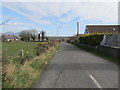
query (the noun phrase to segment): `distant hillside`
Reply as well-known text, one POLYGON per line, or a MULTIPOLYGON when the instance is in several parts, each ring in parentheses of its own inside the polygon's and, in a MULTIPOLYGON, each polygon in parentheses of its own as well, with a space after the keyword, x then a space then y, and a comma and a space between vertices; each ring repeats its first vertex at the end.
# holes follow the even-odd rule
POLYGON ((17 36, 19 36, 19 33, 9 32, 4 33, 7 34, 13 35, 13 34, 17 36))

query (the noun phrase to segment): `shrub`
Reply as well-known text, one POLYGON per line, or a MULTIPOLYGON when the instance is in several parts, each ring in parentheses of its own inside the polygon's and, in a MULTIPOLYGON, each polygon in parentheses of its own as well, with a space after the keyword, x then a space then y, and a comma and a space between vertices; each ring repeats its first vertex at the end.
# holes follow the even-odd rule
MULTIPOLYGON (((101 43, 103 39, 104 33, 97 33, 93 34, 89 34, 83 35, 79 38, 79 42, 84 44, 93 45, 91 46, 100 45, 100 43, 101 43)), ((112 35, 110 33, 107 35, 112 35)))
POLYGON ((79 42, 79 40, 77 39, 75 39, 74 42, 79 42))
POLYGON ((44 43, 43 45, 43 43, 40 43, 36 46, 38 47, 35 47, 37 57, 38 56, 43 53, 48 49, 48 43, 44 43))
POLYGON ((56 46, 56 42, 49 41, 49 43, 48 41, 49 46, 54 46, 55 47, 56 46))

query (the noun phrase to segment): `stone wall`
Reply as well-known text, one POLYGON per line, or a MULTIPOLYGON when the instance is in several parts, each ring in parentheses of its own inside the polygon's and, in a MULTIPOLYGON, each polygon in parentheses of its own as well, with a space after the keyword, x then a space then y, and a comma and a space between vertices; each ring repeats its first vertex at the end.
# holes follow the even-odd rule
POLYGON ((117 48, 105 46, 102 45, 92 46, 86 44, 76 43, 78 42, 74 43, 76 42, 73 43, 78 46, 83 46, 87 48, 87 47, 92 50, 94 51, 95 49, 95 51, 106 55, 111 56, 118 59, 119 61, 120 59, 120 48, 117 48))
POLYGON ((113 56, 113 57, 118 58, 119 61, 120 59, 120 48, 115 48, 104 46, 97 46, 97 51, 101 53, 102 53, 113 56))

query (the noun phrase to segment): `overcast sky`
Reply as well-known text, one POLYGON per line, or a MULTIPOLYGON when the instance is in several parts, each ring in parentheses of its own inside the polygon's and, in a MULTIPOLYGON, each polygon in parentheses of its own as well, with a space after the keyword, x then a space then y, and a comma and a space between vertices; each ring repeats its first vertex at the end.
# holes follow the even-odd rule
POLYGON ((57 34, 57 27, 58 29, 59 33, 59 36, 68 36, 76 34, 76 22, 79 21, 80 23, 80 31, 81 35, 83 32, 84 34, 85 26, 89 24, 93 25, 98 24, 96 25, 102 24, 106 25, 111 24, 118 24, 118 0, 105 0, 100 2, 96 2, 99 0, 89 0, 89 3, 88 0, 74 0, 74 3, 73 0, 72 0, 65 2, 65 0, 58 0, 58 2, 53 0, 51 1, 53 2, 44 1, 46 2, 39 2, 42 0, 30 0, 28 3, 28 0, 24 0, 24 2, 16 2, 18 1, 14 2, 16 0, 10 0, 13 2, 11 2, 7 0, 3 0, 5 1, 1 3, 0 6, 2 8, 2 12, 0 14, 0 18, 2 18, 2 22, 7 21, 5 20, 9 19, 11 20, 4 25, 0 26, 1 28, 2 26, 2 32, 18 32, 23 30, 32 29, 37 29, 38 31, 45 30, 48 36, 56 36, 57 34), (60 28, 58 28, 58 27, 62 27, 60 28))

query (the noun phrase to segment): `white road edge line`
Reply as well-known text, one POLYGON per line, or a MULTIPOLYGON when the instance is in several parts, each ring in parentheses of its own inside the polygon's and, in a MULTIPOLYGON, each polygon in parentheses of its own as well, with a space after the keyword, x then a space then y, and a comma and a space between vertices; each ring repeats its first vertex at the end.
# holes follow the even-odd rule
POLYGON ((102 88, 96 80, 92 75, 89 75, 89 76, 94 82, 97 86, 98 88, 102 88))

